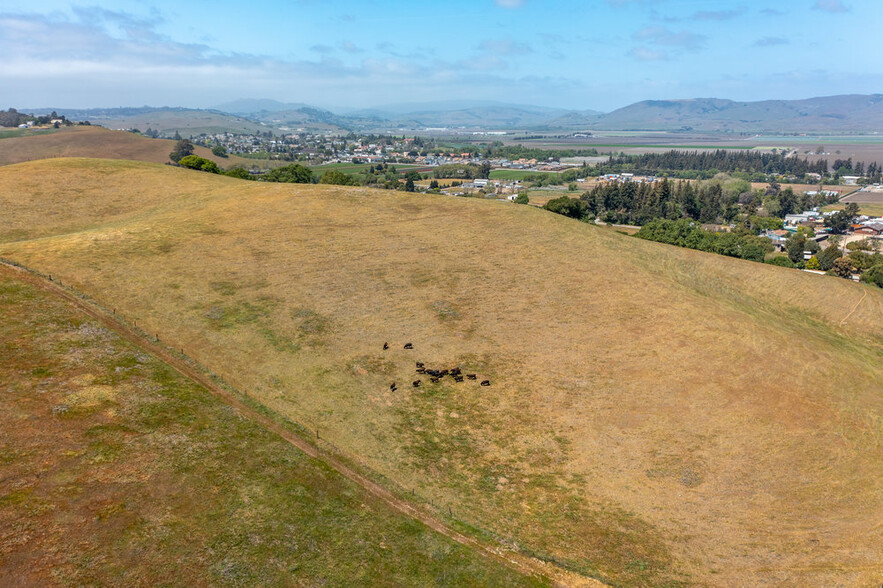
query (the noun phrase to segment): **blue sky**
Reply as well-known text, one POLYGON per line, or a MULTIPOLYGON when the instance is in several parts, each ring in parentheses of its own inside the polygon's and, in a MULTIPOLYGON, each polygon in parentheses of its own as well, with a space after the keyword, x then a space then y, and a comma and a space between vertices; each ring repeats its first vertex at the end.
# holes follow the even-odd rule
POLYGON ((394 103, 447 100, 481 100, 607 111, 641 100, 707 97, 741 100, 794 99, 837 94, 883 92, 883 63, 877 42, 883 9, 878 0, 782 0, 778 3, 750 0, 465 0, 398 2, 379 0, 218 1, 205 3, 160 0, 139 3, 104 1, 101 6, 65 2, 0 0, 0 107, 210 106, 240 98, 270 98, 286 102, 303 102, 333 109, 358 108, 394 103))

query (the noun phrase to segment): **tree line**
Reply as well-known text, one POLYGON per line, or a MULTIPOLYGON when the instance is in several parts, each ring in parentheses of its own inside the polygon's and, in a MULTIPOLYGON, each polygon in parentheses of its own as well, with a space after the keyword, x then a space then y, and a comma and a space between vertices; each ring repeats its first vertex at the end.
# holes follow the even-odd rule
POLYGON ((724 175, 719 175, 710 180, 701 182, 671 180, 667 178, 652 183, 636 182, 613 182, 600 184, 580 197, 585 206, 585 213, 612 223, 642 225, 656 218, 674 219, 687 218, 705 223, 730 222, 740 214, 754 215, 762 207, 767 215, 782 219, 789 214, 828 204, 835 198, 820 194, 795 194, 791 188, 782 189, 778 183, 772 181, 764 191, 752 190, 750 184, 745 180, 724 175))
POLYGON ((638 173, 655 173, 664 172, 697 171, 734 172, 791 175, 802 176, 808 173, 826 174, 828 170, 828 161, 823 159, 815 162, 800 158, 795 155, 787 156, 781 153, 764 153, 746 150, 720 150, 688 151, 671 150, 664 153, 651 153, 636 155, 627 155, 611 156, 607 162, 608 166, 625 168, 626 166, 638 173))

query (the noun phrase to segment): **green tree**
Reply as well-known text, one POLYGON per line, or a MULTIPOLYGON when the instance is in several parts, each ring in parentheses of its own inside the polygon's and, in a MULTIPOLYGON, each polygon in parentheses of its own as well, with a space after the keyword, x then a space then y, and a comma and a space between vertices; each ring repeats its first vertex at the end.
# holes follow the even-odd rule
POLYGON ((831 269, 835 261, 843 255, 836 246, 832 245, 822 250, 816 255, 819 265, 819 269, 823 271, 827 271, 831 269))
POLYGON ((543 208, 552 212, 573 218, 580 219, 584 217, 589 213, 588 206, 585 202, 579 199, 571 198, 563 196, 558 198, 548 201, 543 208))
POLYGON ((330 169, 324 172, 319 182, 321 184, 328 184, 348 186, 355 185, 357 182, 350 176, 338 170, 330 169))
POLYGON ((174 150, 169 155, 170 160, 176 163, 179 163, 181 159, 194 153, 194 147, 192 143, 189 139, 179 139, 177 142, 174 150))
POLYGON ((220 170, 216 163, 210 160, 194 155, 189 155, 180 159, 178 163, 180 166, 192 169, 218 174, 220 170))
POLYGON ((224 158, 228 158, 228 153, 226 147, 219 144, 212 147, 212 152, 215 156, 224 158))
POLYGON ((263 180, 270 182, 293 183, 313 183, 313 175, 310 169, 298 164, 291 164, 268 171, 263 177, 263 180))
POLYGON ((410 177, 408 177, 405 183, 404 190, 408 192, 414 192, 415 190, 415 185, 414 180, 410 177))
POLYGON ((861 281, 874 284, 883 289, 883 264, 879 264, 872 267, 862 275, 861 281))
POLYGON ((834 275, 840 277, 849 279, 852 276, 853 270, 852 264, 848 257, 839 257, 834 263, 830 271, 834 275))
POLYGON ((785 249, 790 260, 795 263, 803 260, 803 253, 805 248, 806 242, 805 236, 799 233, 794 233, 786 241, 785 249))
POLYGON ((222 174, 239 179, 252 180, 254 179, 248 171, 244 167, 239 166, 229 169, 222 174))
POLYGON ((779 266, 783 267, 796 268, 796 266, 787 256, 783 255, 778 255, 766 260, 767 264, 779 266))
POLYGON ((820 270, 820 265, 818 260, 816 256, 812 256, 806 263, 806 269, 813 270, 820 270))
POLYGON ((527 193, 525 192, 521 192, 515 197, 514 202, 514 203, 519 204, 528 204, 529 202, 529 197, 527 193))

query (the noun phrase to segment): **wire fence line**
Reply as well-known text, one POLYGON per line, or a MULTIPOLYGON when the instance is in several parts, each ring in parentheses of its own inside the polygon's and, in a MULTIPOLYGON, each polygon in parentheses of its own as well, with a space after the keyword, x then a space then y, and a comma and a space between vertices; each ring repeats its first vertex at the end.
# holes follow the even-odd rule
POLYGON ((356 466, 359 473, 379 484, 399 498, 429 509, 438 517, 446 519, 490 537, 505 549, 543 560, 547 559, 521 549, 513 539, 502 537, 486 528, 480 522, 468 520, 459 508, 455 510, 453 502, 425 495, 414 486, 408 486, 379 472, 362 457, 345 450, 328 437, 322 424, 314 421, 307 427, 272 409, 263 403, 257 395, 249 394, 247 390, 238 388, 194 358, 186 354, 184 347, 180 345, 173 345, 155 329, 146 329, 144 325, 138 326, 137 319, 118 314, 116 308, 108 308, 87 294, 78 290, 50 273, 45 273, 8 258, 0 257, 0 263, 13 267, 39 278, 50 281, 57 287, 89 304, 125 327, 145 341, 157 346, 206 376, 214 383, 237 397, 244 403, 268 416, 313 446, 319 454, 323 452, 337 459, 356 466))

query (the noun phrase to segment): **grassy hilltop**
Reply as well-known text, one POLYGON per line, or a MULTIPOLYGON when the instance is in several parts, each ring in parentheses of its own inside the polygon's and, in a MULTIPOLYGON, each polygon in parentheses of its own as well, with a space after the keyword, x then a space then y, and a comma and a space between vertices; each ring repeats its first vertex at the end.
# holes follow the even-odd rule
POLYGON ((281 414, 315 430, 378 472, 469 524, 570 569, 625 585, 870 584, 883 574, 883 385, 883 291, 850 282, 641 241, 535 209, 498 202, 342 187, 258 184, 147 163, 75 159, 32 162, 0 168, 0 255, 58 277, 187 353, 281 414), (412 388, 415 360, 440 368, 458 365, 491 381, 491 387, 449 380, 412 388))
MULTIPOLYGON (((85 157, 133 160, 157 163, 165 163, 169 161, 169 153, 174 150, 176 141, 169 139, 152 139, 128 132, 110 130, 97 126, 76 126, 62 128, 58 130, 34 136, 14 136, 0 139, 0 165, 5 165, 52 157, 85 157)), ((211 150, 197 145, 194 152, 198 156, 214 161, 223 168, 249 163, 248 160, 235 156, 221 158, 212 154, 211 150)))

